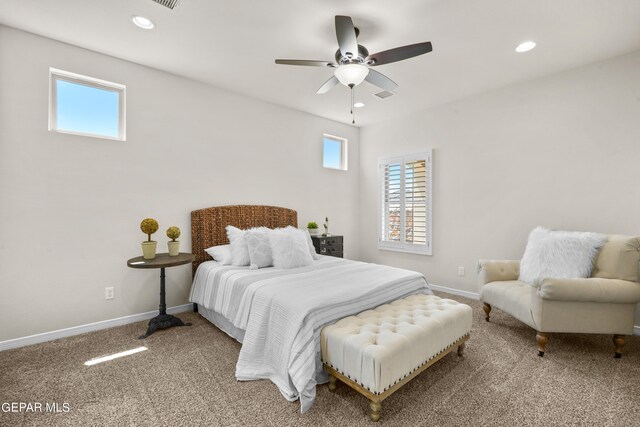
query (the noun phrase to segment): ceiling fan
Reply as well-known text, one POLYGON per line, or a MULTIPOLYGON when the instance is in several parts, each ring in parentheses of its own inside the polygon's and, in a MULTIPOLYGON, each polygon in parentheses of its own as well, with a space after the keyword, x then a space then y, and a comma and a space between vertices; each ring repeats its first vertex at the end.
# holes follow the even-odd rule
POLYGON ((371 68, 377 66, 396 62, 424 54, 432 51, 432 46, 430 42, 424 42, 400 47, 372 54, 363 46, 358 44, 357 39, 360 30, 354 26, 351 17, 336 15, 335 20, 336 35, 339 47, 335 55, 335 62, 328 61, 276 59, 275 64, 306 66, 313 66, 335 68, 334 75, 321 86, 316 93, 321 94, 326 93, 339 83, 349 87, 352 89, 365 80, 373 85, 386 91, 393 92, 398 86, 395 82, 381 73, 371 68))

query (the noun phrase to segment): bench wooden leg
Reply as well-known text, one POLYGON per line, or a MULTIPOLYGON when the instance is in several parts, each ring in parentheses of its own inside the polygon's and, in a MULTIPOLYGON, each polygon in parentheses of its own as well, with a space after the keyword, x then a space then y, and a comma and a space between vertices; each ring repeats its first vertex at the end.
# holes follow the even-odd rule
POLYGON ((485 319, 488 323, 490 319, 490 312, 492 308, 489 304, 485 303, 484 302, 483 308, 485 315, 485 319))
POLYGON ((538 331, 536 334, 536 339, 538 346, 538 356, 543 357, 545 352, 545 347, 548 341, 548 337, 546 333, 540 332, 538 331))
POLYGON ((465 347, 465 343, 462 343, 462 344, 458 346, 457 353, 458 356, 461 357, 463 356, 464 351, 465 347))
POLYGON ((337 378, 335 376, 331 375, 329 375, 329 390, 331 391, 335 391, 336 389, 337 378))
POLYGON ((382 403, 378 402, 371 401, 370 406, 371 410, 371 414, 370 416, 372 421, 376 422, 379 421, 380 417, 381 408, 381 404, 382 403))
POLYGON ((625 344, 625 336, 623 335, 613 335, 613 341, 615 348, 615 353, 614 358, 621 358, 622 354, 622 348, 625 344))

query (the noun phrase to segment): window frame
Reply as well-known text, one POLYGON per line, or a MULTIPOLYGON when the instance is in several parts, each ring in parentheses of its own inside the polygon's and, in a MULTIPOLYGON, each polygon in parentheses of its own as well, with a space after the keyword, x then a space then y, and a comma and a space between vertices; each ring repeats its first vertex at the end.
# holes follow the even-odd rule
POLYGON ((433 252, 432 215, 433 198, 432 189, 433 168, 432 149, 428 149, 423 151, 392 156, 382 157, 378 158, 378 229, 377 233, 378 245, 378 250, 383 250, 432 256, 433 252), (400 221, 400 242, 395 242, 383 239, 384 235, 383 227, 385 222, 384 214, 385 186, 385 181, 384 166, 393 163, 401 163, 401 188, 400 192, 406 196, 405 189, 406 182, 405 175, 407 162, 415 161, 418 160, 426 160, 426 236, 424 245, 406 242, 406 200, 403 196, 400 201, 400 210, 401 214, 400 221))
POLYGON ((49 113, 48 130, 53 132, 120 141, 126 141, 126 86, 122 84, 107 81, 91 77, 54 68, 49 68, 49 113), (59 80, 94 88, 118 93, 118 137, 62 129, 57 128, 57 81, 59 80))
POLYGON ((344 171, 348 171, 348 139, 324 133, 323 135, 322 146, 323 159, 322 166, 325 169, 344 171), (325 139, 332 140, 341 143, 340 163, 340 167, 338 168, 327 166, 324 165, 324 143, 325 139))

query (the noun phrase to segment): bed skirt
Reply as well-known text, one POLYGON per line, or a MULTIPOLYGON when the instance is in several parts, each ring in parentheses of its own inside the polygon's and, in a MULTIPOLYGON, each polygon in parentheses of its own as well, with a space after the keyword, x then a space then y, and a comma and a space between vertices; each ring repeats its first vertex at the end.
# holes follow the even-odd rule
POLYGON ((214 311, 215 310, 208 309, 201 305, 198 305, 198 313, 200 314, 219 329, 240 343, 244 341, 245 330, 236 327, 227 319, 222 315, 214 311))

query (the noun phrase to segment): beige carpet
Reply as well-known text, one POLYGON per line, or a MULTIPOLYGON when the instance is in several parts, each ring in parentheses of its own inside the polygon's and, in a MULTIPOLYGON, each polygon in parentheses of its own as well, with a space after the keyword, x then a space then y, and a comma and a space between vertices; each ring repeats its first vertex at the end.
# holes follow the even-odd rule
MULTIPOLYGON (((233 374, 240 345, 196 314, 184 313, 179 316, 194 326, 160 331, 143 341, 135 338, 145 331, 142 322, 0 353, 0 402, 68 402, 71 408, 67 413, 0 413, 0 426, 200 426, 373 426, 368 417, 368 401, 344 385, 339 384, 336 393, 329 392, 326 385, 318 387, 317 400, 310 411, 301 416, 298 402, 288 403, 270 381, 237 382, 233 374), (131 349, 143 344, 149 347, 148 351, 89 367, 83 362, 98 356, 131 349)), ((474 327, 463 358, 450 354, 385 401, 380 425, 409 426, 496 426, 553 425, 626 426, 640 425, 640 337, 629 337, 623 359, 614 359, 611 336, 551 335, 544 359, 536 355, 534 331, 507 315, 494 310, 492 323, 484 322, 480 303, 452 296, 474 308, 474 327)))

